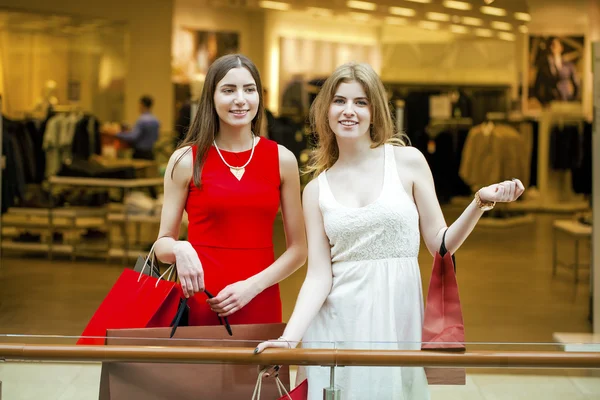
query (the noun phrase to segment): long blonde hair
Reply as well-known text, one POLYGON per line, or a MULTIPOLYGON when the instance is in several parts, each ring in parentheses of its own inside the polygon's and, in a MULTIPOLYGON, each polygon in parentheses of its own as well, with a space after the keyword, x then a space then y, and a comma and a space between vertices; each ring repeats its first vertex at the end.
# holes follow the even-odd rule
MULTIPOLYGON (((183 141, 178 147, 197 146, 197 154, 193 164, 193 182, 196 187, 200 187, 203 166, 207 154, 220 129, 220 120, 215 108, 214 95, 217 85, 232 68, 245 68, 249 71, 256 83, 259 100, 258 111, 251 123, 251 129, 255 136, 262 136, 265 126, 264 122, 265 118, 262 83, 259 72, 254 63, 244 55, 238 54, 229 54, 219 58, 212 63, 207 72, 196 115, 183 141)), ((192 150, 188 149, 176 160, 173 170, 187 152, 192 150)))
POLYGON ((407 145, 408 139, 405 135, 396 132, 394 123, 389 107, 385 89, 379 77, 369 64, 351 62, 340 66, 327 78, 311 106, 309 115, 311 128, 317 139, 316 148, 312 151, 311 158, 304 172, 316 177, 320 173, 330 168, 337 160, 339 156, 339 151, 335 136, 329 125, 328 116, 329 109, 338 86, 342 83, 357 82, 363 87, 371 106, 372 120, 370 135, 372 143, 371 147, 375 148, 385 143, 401 146, 407 145))

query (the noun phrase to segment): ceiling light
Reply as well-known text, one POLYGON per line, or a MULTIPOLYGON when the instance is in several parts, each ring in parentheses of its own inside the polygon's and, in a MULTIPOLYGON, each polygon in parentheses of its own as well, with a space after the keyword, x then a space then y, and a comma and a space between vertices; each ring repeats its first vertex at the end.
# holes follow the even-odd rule
POLYGON ((377 6, 375 3, 364 1, 351 0, 346 3, 347 7, 357 9, 369 11, 373 11, 376 10, 377 6))
POLYGON ((416 13, 414 9, 399 7, 389 7, 388 11, 389 11, 390 14, 402 16, 409 17, 416 15, 416 13))
POLYGON ((263 8, 278 10, 282 10, 282 11, 291 9, 290 8, 290 4, 282 2, 275 1, 263 0, 264 1, 259 1, 259 5, 262 9, 263 8))
POLYGON ((515 39, 515 35, 511 33, 505 32, 498 32, 497 36, 499 36, 497 37, 503 40, 512 41, 516 40, 515 39))
POLYGON ((391 25, 405 25, 407 24, 407 20, 403 18, 395 17, 387 16, 389 17, 385 17, 385 23, 391 25))
POLYGON ((531 21, 531 18, 530 14, 522 12, 515 12, 514 15, 515 19, 522 21, 528 22, 531 21))
POLYGON ((416 3, 427 4, 431 3, 431 0, 404 0, 407 1, 416 3))
POLYGON ((475 30, 475 34, 478 36, 483 37, 491 37, 493 36, 493 32, 489 29, 485 29, 479 28, 475 30))
POLYGON ((454 33, 461 34, 465 34, 469 32, 469 29, 464 26, 460 25, 454 25, 454 24, 450 26, 450 31, 454 33))
POLYGON ((483 25, 483 20, 478 18, 470 17, 462 17, 462 23, 466 25, 475 26, 479 26, 483 25))
POLYGON ((488 5, 493 3, 495 1, 493 0, 484 0, 485 3, 488 4, 488 5))
POLYGON ((488 15, 501 16, 506 16, 506 10, 501 8, 485 6, 482 6, 480 9, 481 12, 488 15))
POLYGON ((500 21, 492 21, 491 24, 492 27, 496 29, 503 30, 508 30, 506 31, 512 30, 513 26, 509 23, 500 21))
POLYGON ((440 21, 445 22, 450 20, 450 15, 442 13, 434 12, 429 12, 427 13, 426 14, 426 18, 430 20, 436 21, 440 21))
POLYGON ((521 33, 528 33, 528 27, 524 25, 520 25, 522 26, 518 26, 520 27, 518 28, 521 33))
POLYGON ((370 19, 370 15, 365 13, 353 12, 349 12, 350 16, 355 20, 360 21, 367 21, 370 19))
POLYGON ((331 17, 333 14, 332 10, 324 8, 316 7, 308 7, 306 11, 314 15, 324 17, 331 17))
POLYGON ((471 4, 463 1, 447 0, 443 1, 443 5, 447 8, 455 9, 460 10, 471 10, 472 6, 471 4))
POLYGON ((425 29, 435 30, 439 28, 439 24, 437 22, 427 21, 420 21, 419 24, 419 26, 425 29))

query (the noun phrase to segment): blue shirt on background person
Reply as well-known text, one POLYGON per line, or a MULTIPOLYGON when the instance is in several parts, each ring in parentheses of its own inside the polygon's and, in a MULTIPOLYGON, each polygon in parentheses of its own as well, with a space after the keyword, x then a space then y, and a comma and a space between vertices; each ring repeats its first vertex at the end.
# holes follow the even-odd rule
POLYGON ((140 110, 141 114, 131 131, 119 132, 116 137, 128 143, 134 149, 133 158, 148 159, 154 159, 153 152, 153 148, 159 136, 160 122, 151 112, 153 101, 151 97, 147 96, 143 96, 140 100, 140 110))

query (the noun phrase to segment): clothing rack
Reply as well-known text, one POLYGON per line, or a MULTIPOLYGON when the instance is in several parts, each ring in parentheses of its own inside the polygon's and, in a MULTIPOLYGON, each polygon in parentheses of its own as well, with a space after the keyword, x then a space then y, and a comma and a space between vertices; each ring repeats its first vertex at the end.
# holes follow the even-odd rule
POLYGON ((77 105, 56 105, 52 107, 52 111, 55 113, 63 113, 78 112, 82 112, 83 110, 81 106, 77 105))
POLYGON ((428 134, 431 139, 434 139, 438 134, 451 128, 451 131, 455 131, 460 128, 467 129, 471 128, 473 126, 473 122, 472 118, 449 118, 447 119, 432 119, 429 123, 426 129, 428 134))
POLYGON ((550 110, 543 111, 539 119, 538 148, 538 175, 539 207, 547 211, 559 211, 572 212, 585 210, 589 208, 589 202, 581 196, 574 193, 572 189, 570 171, 559 171, 552 169, 550 161, 550 141, 552 128, 557 125, 562 126, 569 124, 576 124, 582 129, 585 119, 585 114, 571 111, 567 112, 559 110, 550 110))

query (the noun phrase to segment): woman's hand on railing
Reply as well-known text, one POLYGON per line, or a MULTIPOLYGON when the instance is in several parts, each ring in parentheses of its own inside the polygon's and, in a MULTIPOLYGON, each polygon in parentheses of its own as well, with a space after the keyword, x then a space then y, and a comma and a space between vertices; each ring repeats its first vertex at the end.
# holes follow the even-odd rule
MULTIPOLYGON (((259 354, 267 348, 283 348, 290 349, 294 347, 291 342, 283 337, 278 338, 280 339, 266 341, 259 344, 254 350, 254 354, 259 354)), ((266 368, 268 370, 264 373, 263 378, 268 378, 272 376, 276 377, 281 366, 281 365, 270 366, 266 366, 260 365, 258 368, 258 372, 266 368)))

